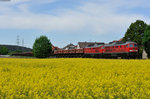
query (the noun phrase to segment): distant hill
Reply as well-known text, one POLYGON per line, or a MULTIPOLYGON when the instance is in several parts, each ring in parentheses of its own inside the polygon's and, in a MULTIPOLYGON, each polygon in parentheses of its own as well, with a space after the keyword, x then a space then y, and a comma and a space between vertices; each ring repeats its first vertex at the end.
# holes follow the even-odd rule
POLYGON ((30 48, 25 47, 14 45, 0 45, 0 47, 3 46, 4 46, 8 48, 9 52, 14 51, 18 51, 27 52, 31 52, 33 50, 30 48))

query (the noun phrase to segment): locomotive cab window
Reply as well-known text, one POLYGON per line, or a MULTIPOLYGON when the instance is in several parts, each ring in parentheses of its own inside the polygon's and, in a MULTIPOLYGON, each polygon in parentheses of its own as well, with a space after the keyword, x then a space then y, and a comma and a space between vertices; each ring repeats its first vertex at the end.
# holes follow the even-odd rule
POLYGON ((134 44, 134 47, 137 47, 137 44, 134 44))
POLYGON ((104 49, 104 47, 101 48, 104 49))
POLYGON ((133 47, 133 44, 130 44, 129 47, 133 47))

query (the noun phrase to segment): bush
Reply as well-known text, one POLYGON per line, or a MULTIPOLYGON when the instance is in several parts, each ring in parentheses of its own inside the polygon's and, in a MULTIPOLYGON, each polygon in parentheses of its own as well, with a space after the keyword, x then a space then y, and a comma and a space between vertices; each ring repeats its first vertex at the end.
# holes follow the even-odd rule
POLYGON ((7 47, 3 46, 1 47, 0 48, 0 55, 7 55, 8 53, 9 52, 7 47))
POLYGON ((52 52, 52 44, 51 44, 49 39, 45 36, 41 36, 35 40, 33 47, 33 53, 35 57, 40 58, 44 58, 49 57, 52 52))

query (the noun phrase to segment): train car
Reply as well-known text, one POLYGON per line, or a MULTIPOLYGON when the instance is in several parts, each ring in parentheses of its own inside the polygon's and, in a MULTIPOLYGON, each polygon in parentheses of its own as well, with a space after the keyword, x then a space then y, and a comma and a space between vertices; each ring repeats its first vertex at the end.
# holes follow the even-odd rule
POLYGON ((76 53, 79 54, 83 54, 84 53, 84 49, 82 48, 80 49, 76 49, 76 53))
POLYGON ((69 49, 67 54, 66 57, 74 57, 74 56, 76 52, 76 50, 74 49, 69 49))
POLYGON ((103 53, 104 57, 114 57, 129 58, 136 58, 138 55, 138 48, 137 43, 133 42, 119 43, 113 42, 115 43, 105 45, 104 48, 104 49, 103 53))
POLYGON ((58 57, 62 56, 63 54, 63 50, 59 50, 61 49, 57 50, 54 50, 54 52, 53 56, 58 57))
POLYGON ((82 57, 84 53, 84 50, 82 49, 69 49, 67 50, 56 50, 54 51, 54 55, 57 57, 82 57))
POLYGON ((75 49, 69 49, 68 52, 69 54, 73 54, 77 52, 76 51, 75 49))
POLYGON ((90 47, 84 48, 84 56, 89 57, 95 57, 96 58, 103 57, 104 45, 100 45, 98 46, 90 47))
POLYGON ((76 52, 75 57, 84 57, 84 49, 82 48, 78 49, 76 49, 76 52))

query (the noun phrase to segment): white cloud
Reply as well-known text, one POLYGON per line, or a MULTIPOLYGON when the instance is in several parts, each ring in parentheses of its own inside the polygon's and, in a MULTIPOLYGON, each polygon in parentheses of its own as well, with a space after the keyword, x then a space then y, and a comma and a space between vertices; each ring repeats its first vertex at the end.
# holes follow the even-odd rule
POLYGON ((12 0, 8 1, 2 1, 1 0, 0 5, 10 6, 23 3, 29 2, 31 0, 12 0))
POLYGON ((10 0, 10 2, 15 4, 20 3, 22 3, 30 1, 31 0, 10 0))
MULTIPOLYGON (((112 5, 109 5, 114 3, 110 2, 106 4, 105 3, 103 4, 88 3, 81 7, 79 7, 79 11, 80 9, 85 15, 89 16, 89 20, 90 19, 88 23, 89 23, 90 27, 93 31, 95 33, 101 33, 99 34, 106 33, 111 33, 109 34, 116 32, 120 33, 120 32, 126 28, 127 30, 127 26, 129 26, 131 22, 133 22, 138 19, 141 19, 145 21, 150 21, 150 19, 145 17, 146 16, 134 13, 133 14, 127 13, 123 14, 125 13, 116 13, 119 11, 118 7, 122 7, 120 6, 124 4, 117 3, 119 4, 117 5, 118 4, 114 5, 110 6, 112 5)), ((119 0, 115 0, 117 1, 119 0)), ((125 3, 124 5, 126 5, 125 3)))
POLYGON ((4 5, 14 5, 18 4, 29 3, 37 4, 40 3, 38 4, 51 3, 57 1, 55 0, 12 0, 8 1, 0 1, 0 6, 1 4, 4 5))
MULTIPOLYGON (((136 3, 128 3, 128 0, 127 1, 123 0, 112 0, 114 1, 107 0, 106 2, 100 3, 85 3, 81 6, 77 6, 76 9, 64 9, 60 10, 63 12, 58 11, 57 16, 46 14, 37 14, 33 13, 28 9, 29 7, 28 3, 22 4, 17 5, 18 10, 22 11, 18 12, 14 10, 11 10, 8 6, 6 7, 3 6, 3 10, 8 11, 8 13, 3 13, 0 17, 0 28, 4 28, 9 29, 9 28, 20 29, 36 29, 50 31, 69 31, 70 33, 73 31, 77 31, 85 29, 90 32, 93 33, 99 34, 110 33, 118 32, 119 33, 124 32, 125 28, 130 25, 130 23, 135 21, 136 19, 140 19, 145 20, 149 22, 149 18, 147 18, 143 15, 138 14, 134 13, 133 14, 127 13, 126 14, 122 13, 117 13, 119 10, 125 6, 129 9, 132 7, 138 7, 141 2, 137 2, 140 0, 132 0, 136 3)), ((14 0, 15 5, 16 3, 28 2, 30 0, 14 0)), ((54 0, 46 0, 42 3, 50 2, 54 2, 54 0)), ((37 2, 42 2, 42 0, 38 0, 37 2)), ((0 12, 4 12, 1 9, 0 12)))
POLYGON ((32 0, 32 2, 35 2, 40 4, 51 3, 56 2, 56 0, 32 0))
POLYGON ((22 5, 18 5, 17 7, 21 13, 30 13, 29 8, 28 10, 29 6, 28 4, 20 4, 22 5))

